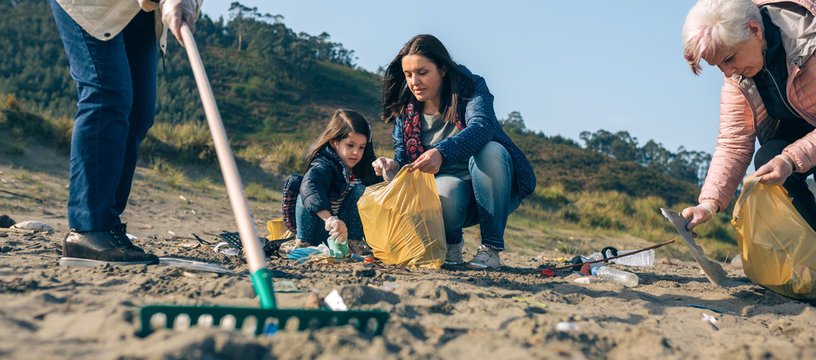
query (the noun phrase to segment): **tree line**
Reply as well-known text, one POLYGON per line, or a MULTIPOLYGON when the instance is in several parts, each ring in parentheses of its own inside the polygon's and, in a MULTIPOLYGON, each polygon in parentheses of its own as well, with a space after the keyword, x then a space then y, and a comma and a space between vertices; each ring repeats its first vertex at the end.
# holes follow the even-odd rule
MULTIPOLYGON (((261 14, 257 10, 234 2, 226 21, 222 16, 214 20, 205 14, 197 21, 195 37, 214 89, 219 95, 219 102, 226 125, 236 136, 269 137, 279 132, 299 132, 303 122, 311 121, 320 114, 313 104, 324 100, 350 102, 350 106, 360 102, 360 98, 378 98, 379 77, 356 67, 355 52, 332 40, 327 32, 314 36, 303 32, 297 33, 285 26, 280 15, 261 14)), ((0 93, 13 94, 30 109, 50 116, 71 117, 75 111, 76 93, 74 82, 70 78, 67 60, 47 0, 0 0, 0 47, 4 54, 0 59, 0 93)), ((190 121, 203 121, 203 114, 185 51, 170 37, 166 54, 160 60, 157 93, 157 122, 180 123, 190 121)), ((365 106, 374 108, 376 100, 365 101, 365 106)))
MULTIPOLYGON (((634 162, 668 176, 690 182, 697 185, 702 185, 708 170, 711 159, 711 154, 700 151, 691 151, 682 146, 678 148, 676 152, 672 152, 653 140, 649 140, 646 144, 640 146, 637 138, 630 135, 628 131, 619 131, 614 133, 601 129, 595 132, 584 131, 580 133, 580 139, 584 144, 583 148, 589 150, 603 154, 618 160, 634 162)), ((513 111, 504 118, 499 120, 504 130, 511 133, 535 133, 526 128, 522 115, 517 111, 513 111)), ((552 141, 580 147, 578 143, 572 140, 557 135, 548 139, 552 141)), ((548 138, 543 133, 539 132, 537 136, 548 138)))

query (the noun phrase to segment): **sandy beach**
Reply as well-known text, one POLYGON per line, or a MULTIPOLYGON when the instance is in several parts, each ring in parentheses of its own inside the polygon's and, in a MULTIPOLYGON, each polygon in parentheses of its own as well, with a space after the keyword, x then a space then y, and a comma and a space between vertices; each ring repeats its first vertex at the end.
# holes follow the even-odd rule
MULTIPOLYGON (((239 332, 208 328, 192 328, 185 331, 159 330, 144 338, 137 336, 139 307, 150 304, 259 306, 244 264, 239 257, 215 253, 210 246, 197 244, 191 234, 212 242, 221 231, 236 231, 225 193, 217 184, 201 189, 174 189, 156 180, 150 169, 139 168, 130 204, 124 218, 138 245, 160 256, 198 260, 224 266, 231 274, 217 274, 172 266, 58 267, 62 240, 68 228, 65 212, 67 160, 41 156, 28 166, 51 170, 38 173, 19 166, 0 165, 0 196, 5 214, 18 222, 36 220, 54 227, 53 234, 0 232, 0 357, 10 359, 84 358, 105 359, 455 359, 467 358, 502 359, 777 359, 816 358, 816 317, 812 305, 783 297, 752 284, 744 275, 739 264, 725 263, 729 278, 720 286, 710 284, 694 262, 679 260, 670 249, 686 246, 679 242, 657 250, 655 266, 626 268, 639 276, 639 286, 629 288, 611 283, 576 284, 580 276, 564 269, 548 279, 533 272, 539 268, 565 264, 558 259, 575 255, 544 248, 532 254, 514 252, 512 240, 502 255, 503 268, 498 271, 478 271, 457 267, 406 270, 383 265, 299 263, 281 258, 269 259, 268 266, 280 276, 275 281, 291 281, 300 292, 276 293, 280 307, 302 308, 312 290, 324 296, 336 288, 351 308, 380 309, 391 314, 382 336, 371 336, 347 326, 294 332, 282 330, 271 336, 251 336, 239 332)), ((251 202, 259 235, 265 235, 265 220, 280 216, 279 202, 251 202)), ((609 238, 603 244, 623 247, 646 244, 628 238, 609 238)), ((473 256, 476 248, 474 233, 467 233, 465 260, 473 256)))

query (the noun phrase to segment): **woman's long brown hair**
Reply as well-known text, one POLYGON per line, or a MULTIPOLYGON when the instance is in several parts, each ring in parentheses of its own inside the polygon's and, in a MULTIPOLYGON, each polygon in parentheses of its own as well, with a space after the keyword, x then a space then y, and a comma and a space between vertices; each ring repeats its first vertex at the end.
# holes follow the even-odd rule
POLYGON ((427 58, 436 65, 439 70, 445 73, 441 87, 441 95, 439 112, 447 122, 456 122, 456 113, 463 100, 467 100, 473 90, 473 81, 461 72, 453 61, 444 45, 433 35, 423 34, 415 36, 406 43, 386 69, 383 79, 383 91, 382 95, 383 109, 382 117, 385 122, 389 122, 399 116, 403 108, 411 101, 417 102, 419 112, 422 104, 418 102, 408 87, 402 67, 402 59, 409 55, 420 55, 427 58))

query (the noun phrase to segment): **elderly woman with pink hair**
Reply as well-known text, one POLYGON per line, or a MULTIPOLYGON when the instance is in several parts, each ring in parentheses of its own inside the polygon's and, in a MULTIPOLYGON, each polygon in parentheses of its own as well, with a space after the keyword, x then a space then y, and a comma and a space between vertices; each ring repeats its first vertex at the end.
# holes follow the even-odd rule
POLYGON ((816 63, 813 57, 816 46, 816 2, 805 0, 699 0, 689 12, 682 30, 684 54, 695 75, 701 71, 700 59, 720 69, 725 76, 721 92, 720 125, 719 136, 706 179, 699 197, 699 205, 684 209, 681 214, 689 219, 688 230, 708 221, 727 206, 746 172, 753 156, 756 173, 762 183, 784 186, 798 211, 809 224, 816 229, 816 202, 806 183, 806 178, 814 173, 816 165, 816 63), (760 147, 754 156, 755 140, 759 141, 760 147))

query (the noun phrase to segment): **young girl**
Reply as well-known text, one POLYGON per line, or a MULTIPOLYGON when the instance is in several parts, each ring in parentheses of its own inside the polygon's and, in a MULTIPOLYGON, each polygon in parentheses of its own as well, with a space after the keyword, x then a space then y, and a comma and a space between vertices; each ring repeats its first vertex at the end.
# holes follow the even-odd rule
POLYGON ((308 169, 300 184, 295 206, 295 212, 297 243, 304 245, 318 245, 331 237, 339 244, 345 244, 347 239, 353 252, 358 253, 366 249, 362 225, 357 208, 357 201, 364 192, 366 186, 380 181, 370 165, 375 159, 369 124, 361 114, 351 110, 340 109, 335 112, 327 127, 311 147, 307 157, 308 169))

